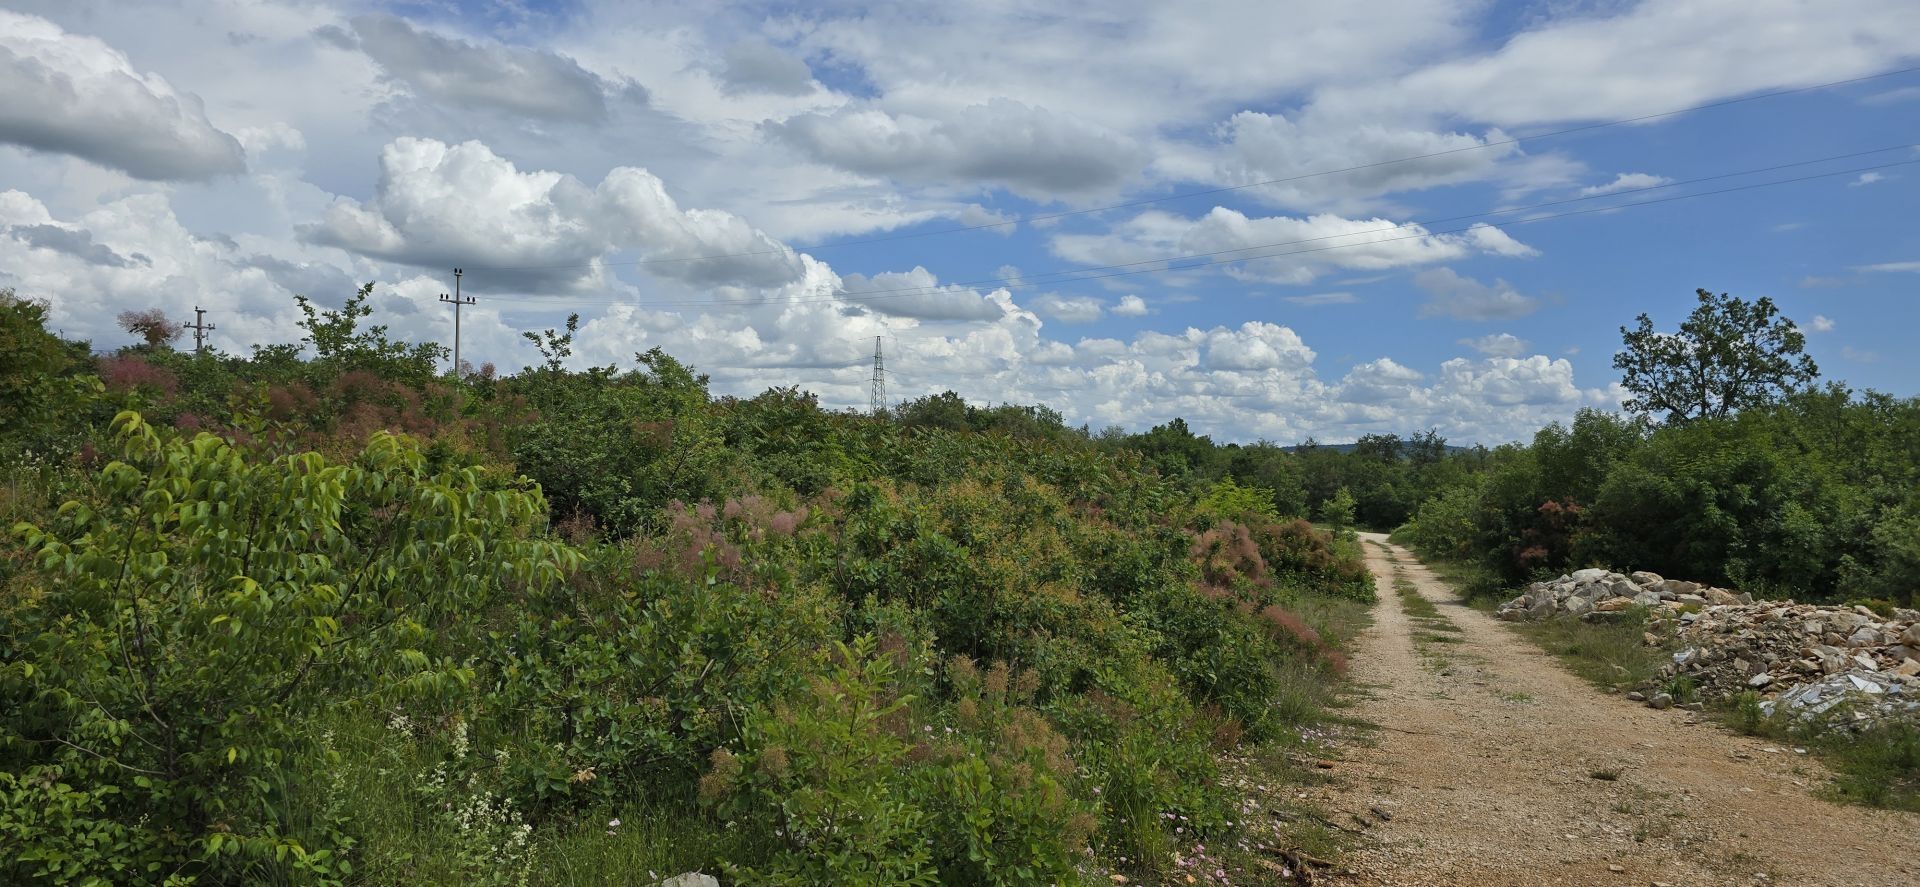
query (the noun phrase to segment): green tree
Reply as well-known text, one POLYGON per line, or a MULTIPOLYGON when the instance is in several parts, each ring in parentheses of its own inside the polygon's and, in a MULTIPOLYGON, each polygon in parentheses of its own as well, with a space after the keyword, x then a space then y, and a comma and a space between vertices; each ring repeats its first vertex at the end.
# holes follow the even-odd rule
POLYGON ((75 409, 99 387, 97 382, 75 376, 89 366, 87 342, 67 342, 46 329, 48 306, 43 302, 17 297, 12 289, 0 289, 0 438, 9 438, 14 445, 24 445, 28 436, 44 440, 82 411, 75 409))
POLYGON ((1721 418, 1748 407, 1773 401, 1786 394, 1803 389, 1818 376, 1817 365, 1804 353, 1804 336, 1790 319, 1783 318, 1767 296, 1752 302, 1698 288, 1699 304, 1675 334, 1656 331, 1648 314, 1639 314, 1637 328, 1621 327, 1625 350, 1616 354, 1613 366, 1623 372, 1623 386, 1635 395, 1622 405, 1630 411, 1643 414, 1664 413, 1669 424, 1705 418, 1721 418))
POLYGON ((1336 536, 1345 531, 1354 522, 1356 501, 1348 488, 1340 487, 1333 497, 1322 504, 1320 513, 1323 521, 1330 524, 1336 536))

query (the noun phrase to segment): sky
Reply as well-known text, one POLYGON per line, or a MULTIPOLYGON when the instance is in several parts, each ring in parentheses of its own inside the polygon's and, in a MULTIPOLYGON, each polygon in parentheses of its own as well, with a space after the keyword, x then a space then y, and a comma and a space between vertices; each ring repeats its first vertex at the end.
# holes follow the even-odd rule
POLYGON ((1643 313, 1670 329, 1693 307, 1696 288, 1773 299, 1802 329, 1825 378, 1905 396, 1920 394, 1919 303, 1920 5, 1907 0, 1198 2, 662 3, 603 0, 148 0, 0 0, 0 286, 51 304, 54 326, 103 350, 130 342, 115 315, 155 307, 180 320, 206 308, 213 346, 232 353, 299 339, 295 293, 334 306, 372 280, 374 318, 401 339, 452 342, 452 267, 463 268, 462 358, 510 373, 540 356, 520 335, 581 315, 574 365, 625 365, 656 345, 710 375, 716 395, 799 385, 831 407, 866 407, 875 337, 880 337, 893 401, 951 389, 973 403, 1048 403, 1074 424, 1140 430, 1176 417, 1219 440, 1332 441, 1433 428, 1457 444, 1513 441, 1583 408, 1617 409, 1619 328, 1643 313))

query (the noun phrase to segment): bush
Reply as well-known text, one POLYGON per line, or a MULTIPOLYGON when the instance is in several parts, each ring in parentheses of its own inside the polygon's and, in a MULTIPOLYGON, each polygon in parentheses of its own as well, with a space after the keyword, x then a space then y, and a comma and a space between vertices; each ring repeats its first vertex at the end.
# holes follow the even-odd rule
POLYGON ((453 693, 473 676, 457 645, 468 630, 465 615, 483 607, 509 585, 543 588, 575 562, 574 553, 533 534, 544 512, 538 494, 478 468, 428 473, 419 449, 407 439, 377 434, 353 465, 330 465, 312 454, 260 460, 217 436, 170 439, 129 412, 115 420, 123 458, 101 471, 102 502, 68 502, 50 529, 24 523, 15 529, 41 569, 32 606, 6 613, 0 691, 10 711, 0 749, 13 851, 0 866, 10 880, 236 878, 249 871, 320 883, 341 880, 350 870, 342 854, 353 845, 341 813, 325 814, 324 786, 291 782, 290 774, 319 771, 328 752, 306 722, 339 701, 427 698, 453 693), (37 811, 51 803, 68 812, 52 818, 37 811))

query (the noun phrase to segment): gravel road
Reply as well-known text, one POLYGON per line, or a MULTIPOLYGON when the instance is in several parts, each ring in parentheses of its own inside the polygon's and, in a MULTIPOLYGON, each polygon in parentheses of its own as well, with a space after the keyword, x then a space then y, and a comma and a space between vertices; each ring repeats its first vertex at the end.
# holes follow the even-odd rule
POLYGON ((1826 777, 1817 762, 1785 745, 1737 735, 1680 710, 1656 711, 1593 688, 1506 626, 1465 605, 1409 552, 1374 534, 1361 534, 1380 594, 1373 625, 1358 641, 1351 675, 1368 690, 1352 714, 1378 726, 1377 745, 1350 747, 1318 801, 1361 837, 1336 883, 1359 885, 1863 885, 1905 887, 1920 884, 1920 815, 1836 805, 1816 796, 1826 777), (1460 630, 1452 644, 1415 640, 1425 632, 1406 615, 1392 585, 1396 568, 1460 630))

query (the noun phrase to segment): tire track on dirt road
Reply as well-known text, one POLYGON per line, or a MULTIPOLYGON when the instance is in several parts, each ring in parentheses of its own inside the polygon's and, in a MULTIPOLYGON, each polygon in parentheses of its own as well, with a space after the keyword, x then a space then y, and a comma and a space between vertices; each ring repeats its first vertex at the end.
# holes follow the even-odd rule
POLYGON ((1770 742, 1734 734, 1680 710, 1657 711, 1602 692, 1561 668, 1551 657, 1486 615, 1468 607, 1411 554, 1377 534, 1361 534, 1379 594, 1373 626, 1361 636, 1353 656, 1353 678, 1369 689, 1353 716, 1381 726, 1374 746, 1349 748, 1337 781, 1320 789, 1318 800, 1344 823, 1368 822, 1337 883, 1360 885, 1855 885, 1905 887, 1920 883, 1920 815, 1837 805, 1815 795, 1828 778, 1817 762, 1770 742), (1460 629, 1443 642, 1408 616, 1394 589, 1395 570, 1460 629))

